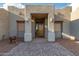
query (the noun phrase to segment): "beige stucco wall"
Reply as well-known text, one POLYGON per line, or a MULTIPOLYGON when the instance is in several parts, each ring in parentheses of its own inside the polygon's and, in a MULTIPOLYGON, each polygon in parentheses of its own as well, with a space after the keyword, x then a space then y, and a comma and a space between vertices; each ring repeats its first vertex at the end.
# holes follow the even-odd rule
POLYGON ((62 9, 57 9, 56 12, 56 16, 58 14, 57 18, 55 20, 59 21, 63 21, 63 30, 62 34, 63 38, 70 38, 71 34, 70 36, 70 24, 71 18, 70 20, 71 14, 71 12, 72 8, 70 7, 66 7, 62 9))
POLYGON ((2 40, 2 36, 5 35, 4 39, 5 38, 8 36, 9 28, 9 20, 8 15, 8 11, 4 10, 5 9, 0 8, 0 40, 2 40))
POLYGON ((26 20, 25 25, 25 41, 31 41, 32 39, 32 35, 31 28, 32 30, 31 23, 31 13, 48 13, 48 34, 47 38, 48 36, 48 41, 55 41, 54 28, 54 23, 50 20, 54 20, 54 17, 53 12, 54 14, 53 10, 54 10, 52 5, 26 5, 26 9, 25 12, 26 10, 25 22, 26 20), (27 21, 28 19, 28 23, 27 21))
POLYGON ((17 34, 17 22, 15 21, 20 20, 24 20, 24 13, 24 9, 20 9, 16 7, 12 6, 10 6, 8 7, 9 15, 10 22, 9 27, 9 35, 12 36, 16 36, 17 34), (20 15, 20 11, 21 12, 23 15, 20 15))
POLYGON ((72 8, 70 7, 66 7, 61 9, 56 9, 55 11, 55 15, 57 15, 57 18, 54 20, 63 21, 65 22, 66 21, 71 21, 71 16, 72 8))
MULTIPOLYGON (((28 34, 29 34, 31 38, 30 39, 32 38, 32 34, 30 33, 32 33, 31 26, 31 18, 29 17, 31 17, 30 13, 48 13, 49 14, 50 13, 48 20, 49 19, 51 18, 49 17, 53 18, 53 13, 55 12, 51 12, 54 10, 50 8, 52 7, 49 5, 43 5, 45 6, 41 5, 35 5, 37 6, 33 5, 30 5, 30 8, 29 5, 27 5, 25 10, 23 9, 21 10, 15 7, 10 6, 9 9, 10 14, 9 12, 10 26, 9 27, 10 31, 10 35, 13 35, 11 36, 16 35, 17 31, 17 27, 16 20, 24 20, 23 18, 24 16, 25 20, 27 19, 30 21, 28 25, 27 23, 27 29, 25 29, 28 34), (24 13, 26 13, 26 14, 25 18, 24 15, 22 18, 19 14, 20 10, 21 11, 24 13), (40 9, 41 9, 41 10, 40 11, 40 9)), ((60 21, 62 20, 63 22, 64 20, 63 25, 63 33, 65 34, 62 34, 64 38, 69 38, 70 32, 70 18, 71 14, 70 16, 71 10, 72 9, 68 7, 68 8, 61 9, 55 10, 56 15, 57 14, 60 13, 61 15, 61 17, 60 18, 56 17, 59 19, 54 19, 60 21)), ((54 32, 53 27, 52 28, 49 26, 54 32)), ((29 37, 27 36, 25 35, 25 37, 29 37)), ((49 20, 48 24, 50 22, 49 20)), ((55 24, 50 24, 53 25, 55 24)), ((59 16, 59 15, 58 14, 58 16, 59 16)), ((25 23, 25 25, 26 25, 26 24, 25 23)), ((50 35, 49 34, 49 36, 50 36, 50 35)))
MULTIPOLYGON (((11 6, 8 7, 9 15, 8 12, 2 9, 0 9, 0 14, 1 12, 0 17, 0 29, 1 27, 0 32, 0 37, 1 39, 2 35, 4 35, 8 33, 8 29, 9 31, 9 35, 13 36, 17 34, 17 25, 16 20, 25 20, 26 22, 27 18, 30 22, 28 24, 27 21, 25 25, 28 25, 26 26, 25 27, 25 37, 26 37, 29 39, 33 38, 32 37, 31 26, 31 15, 29 14, 34 13, 48 13, 48 31, 49 29, 48 39, 51 39, 49 41, 55 41, 53 40, 52 39, 52 38, 55 39, 54 30, 54 23, 50 21, 52 20, 50 19, 56 20, 58 19, 54 19, 54 11, 53 6, 47 5, 35 5, 37 6, 33 5, 35 6, 31 5, 30 6, 28 5, 27 4, 26 9, 19 9, 15 7, 11 6), (24 13, 22 14, 24 15, 19 15, 20 12, 24 13), (26 16, 23 14, 26 13, 26 16), (30 34, 30 38, 27 37, 29 37, 29 36, 30 34), (27 32, 27 36, 26 34, 27 32)), ((63 36, 63 37, 68 38, 70 34, 70 18, 71 14, 70 16, 71 10, 70 8, 63 8, 65 9, 61 9, 55 10, 56 15, 58 13, 60 13, 62 15, 61 18, 58 18, 59 22, 60 20, 64 21, 63 24, 63 33, 65 33, 63 36)), ((26 41, 28 41, 27 39, 26 41)))
POLYGON ((71 16, 71 21, 73 21, 77 19, 79 19, 79 6, 76 10, 72 11, 71 16))
POLYGON ((79 40, 79 7, 76 8, 76 9, 72 11, 71 16, 71 26, 70 31, 71 29, 71 34, 73 37, 74 38, 77 40, 79 40))

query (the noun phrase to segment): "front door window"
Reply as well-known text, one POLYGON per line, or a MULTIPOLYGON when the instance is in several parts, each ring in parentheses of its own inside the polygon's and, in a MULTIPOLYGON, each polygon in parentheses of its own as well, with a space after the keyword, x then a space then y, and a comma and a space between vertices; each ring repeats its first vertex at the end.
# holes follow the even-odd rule
POLYGON ((40 23, 36 23, 36 37, 44 37, 44 24, 40 23))

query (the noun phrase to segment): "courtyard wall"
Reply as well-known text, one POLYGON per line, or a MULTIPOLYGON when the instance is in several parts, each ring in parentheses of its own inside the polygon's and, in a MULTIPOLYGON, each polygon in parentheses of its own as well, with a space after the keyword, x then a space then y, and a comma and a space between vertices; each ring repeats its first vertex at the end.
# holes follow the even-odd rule
POLYGON ((9 20, 8 11, 4 10, 6 9, 0 8, 0 40, 5 39, 7 36, 8 38, 9 28, 9 20))

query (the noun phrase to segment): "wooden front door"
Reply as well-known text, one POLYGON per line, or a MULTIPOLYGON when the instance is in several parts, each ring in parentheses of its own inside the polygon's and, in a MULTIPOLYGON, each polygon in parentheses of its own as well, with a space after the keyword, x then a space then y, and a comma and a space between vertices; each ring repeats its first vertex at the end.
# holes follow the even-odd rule
POLYGON ((45 36, 45 32, 44 34, 45 31, 45 27, 44 29, 45 25, 44 27, 45 23, 44 25, 44 19, 43 21, 39 20, 40 21, 36 21, 35 24, 35 36, 38 37, 44 37, 45 36))
POLYGON ((17 21, 17 36, 20 38, 24 38, 25 26, 25 22, 23 21, 17 21))

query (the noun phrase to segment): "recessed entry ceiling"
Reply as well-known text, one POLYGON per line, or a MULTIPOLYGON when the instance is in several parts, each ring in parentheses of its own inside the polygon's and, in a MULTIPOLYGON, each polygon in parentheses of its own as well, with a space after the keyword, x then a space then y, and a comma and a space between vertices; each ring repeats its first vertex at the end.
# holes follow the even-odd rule
POLYGON ((39 19, 46 18, 48 17, 48 14, 47 13, 41 14, 43 13, 34 13, 30 15, 32 16, 30 17, 39 19))

